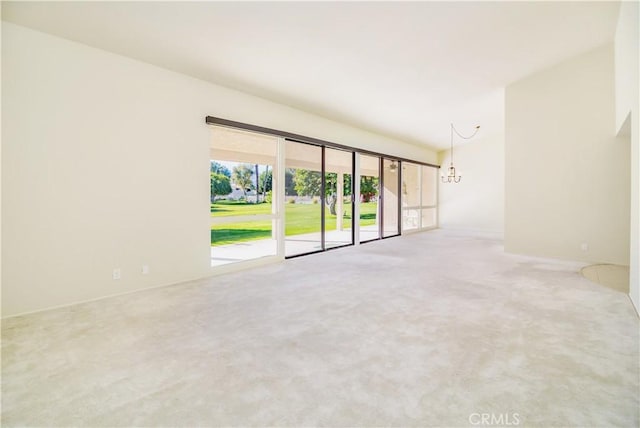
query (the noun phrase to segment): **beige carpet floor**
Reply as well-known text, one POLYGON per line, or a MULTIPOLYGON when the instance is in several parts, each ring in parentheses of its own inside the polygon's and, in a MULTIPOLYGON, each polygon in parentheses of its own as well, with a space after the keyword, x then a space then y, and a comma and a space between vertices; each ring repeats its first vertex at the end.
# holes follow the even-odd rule
POLYGON ((503 425, 535 426, 630 427, 639 425, 639 322, 627 295, 588 281, 579 274, 581 264, 504 254, 501 241, 434 231, 339 250, 218 277, 5 320, 2 324, 2 426, 478 426, 484 413, 503 425))

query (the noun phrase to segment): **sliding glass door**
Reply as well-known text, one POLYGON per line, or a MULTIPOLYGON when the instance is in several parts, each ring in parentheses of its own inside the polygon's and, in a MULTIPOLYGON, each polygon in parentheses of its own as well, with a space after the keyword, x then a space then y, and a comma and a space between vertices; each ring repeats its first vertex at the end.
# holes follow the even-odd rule
POLYGON ((380 238, 380 228, 379 195, 380 157, 361 154, 360 157, 360 183, 359 206, 359 217, 358 222, 360 242, 362 243, 378 239, 380 238))
POLYGON ((289 141, 285 142, 285 182, 288 183, 285 192, 285 257, 316 252, 323 250, 323 179, 323 147, 289 141))
POLYGON ((359 153, 347 147, 310 139, 297 140, 293 134, 271 134, 268 129, 255 127, 246 128, 231 126, 228 121, 218 120, 220 125, 213 126, 210 150, 210 165, 211 265, 215 266, 272 256, 288 258, 350 245, 368 242, 398 235, 402 232, 437 227, 437 168, 369 152, 359 153))
POLYGON ((433 228, 437 226, 437 200, 438 172, 436 168, 422 165, 421 167, 422 175, 421 185, 422 189, 422 194, 421 205, 422 203, 421 226, 423 229, 428 228, 433 228))
POLYGON ((400 235, 399 213, 400 181, 400 174, 399 161, 384 158, 383 161, 383 174, 382 213, 383 237, 388 237, 400 235))
POLYGON ((277 213, 273 195, 277 185, 275 175, 278 138, 256 133, 226 128, 214 128, 210 148, 210 208, 211 224, 210 231, 211 253, 211 266, 217 266, 269 256, 275 256, 277 252, 277 237, 276 233, 277 213))
POLYGON ((402 184, 401 188, 402 198, 402 225, 403 231, 419 230, 421 226, 421 208, 420 197, 421 199, 420 187, 421 183, 420 178, 420 165, 406 162, 402 162, 402 184))
POLYGON ((353 244, 353 204, 352 200, 353 190, 353 170, 354 152, 318 146, 292 141, 285 141, 285 222, 285 256, 290 257, 322 251, 333 248, 353 244))
POLYGON ((325 148, 325 249, 333 248, 353 244, 353 230, 352 223, 354 206, 353 201, 353 173, 354 153, 331 148, 325 148))
POLYGON ((438 183, 437 168, 429 166, 416 164, 407 162, 402 162, 402 184, 401 188, 402 198, 402 228, 403 232, 428 229, 437 227, 437 189, 438 183))

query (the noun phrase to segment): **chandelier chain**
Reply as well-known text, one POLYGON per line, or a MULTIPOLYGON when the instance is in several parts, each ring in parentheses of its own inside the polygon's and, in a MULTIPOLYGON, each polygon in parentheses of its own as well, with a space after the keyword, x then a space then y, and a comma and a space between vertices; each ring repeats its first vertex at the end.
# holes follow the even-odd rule
POLYGON ((450 124, 451 134, 451 141, 450 162, 450 166, 448 169, 448 173, 446 179, 444 175, 440 179, 445 183, 457 183, 461 180, 461 176, 457 176, 453 162, 453 140, 454 132, 459 137, 463 139, 468 140, 472 138, 476 135, 479 130, 480 126, 476 126, 475 131, 469 136, 465 136, 459 133, 452 123, 450 124))
POLYGON ((474 137, 477 133, 478 132, 480 127, 478 126, 476 126, 475 130, 471 136, 466 137, 462 135, 457 131, 452 123, 451 122, 451 127, 452 129, 460 138, 465 139, 470 139, 474 137))

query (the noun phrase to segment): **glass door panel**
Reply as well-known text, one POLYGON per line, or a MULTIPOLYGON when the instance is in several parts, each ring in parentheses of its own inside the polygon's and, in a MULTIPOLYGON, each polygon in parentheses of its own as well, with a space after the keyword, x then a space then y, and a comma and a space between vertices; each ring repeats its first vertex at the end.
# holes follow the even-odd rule
POLYGON ((353 244, 352 219, 353 215, 352 192, 353 160, 354 153, 325 147, 325 192, 326 196, 325 211, 325 249, 353 244))
POLYGON ((422 209, 422 228, 432 228, 436 226, 436 208, 425 208, 427 209, 422 209))
POLYGON ((422 215, 421 228, 433 228, 437 226, 437 197, 438 175, 437 168, 421 165, 422 199, 422 215))
POLYGON ((323 250, 322 223, 322 147, 290 141, 286 141, 285 148, 285 256, 289 257, 323 250))
POLYGON ((379 192, 379 178, 380 158, 375 156, 365 155, 360 155, 360 187, 359 202, 360 214, 358 222, 360 242, 366 242, 380 238, 379 217, 380 219, 378 202, 379 192))
POLYGON ((402 228, 406 231, 415 230, 420 228, 420 179, 419 175, 420 171, 420 166, 412 163, 402 162, 402 184, 401 188, 402 198, 402 228))
POLYGON ((399 188, 399 180, 400 170, 398 161, 389 159, 383 159, 383 196, 382 200, 383 210, 383 237, 397 236, 400 232, 399 227, 399 199, 400 195, 399 188))
POLYGON ((421 201, 422 206, 436 206, 437 200, 437 169, 433 167, 425 166, 421 166, 422 172, 422 203, 421 201))
POLYGON ((272 196, 273 172, 276 161, 278 138, 246 131, 219 127, 213 127, 210 151, 210 206, 211 224, 210 231, 211 253, 211 266, 218 266, 277 254, 277 240, 275 227, 277 216, 272 196))

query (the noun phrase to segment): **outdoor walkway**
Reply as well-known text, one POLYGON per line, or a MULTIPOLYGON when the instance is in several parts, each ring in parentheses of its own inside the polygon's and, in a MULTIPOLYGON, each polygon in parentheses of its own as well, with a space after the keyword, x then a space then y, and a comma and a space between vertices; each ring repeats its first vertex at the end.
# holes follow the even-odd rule
MULTIPOLYGON (((264 239, 223 245, 211 247, 211 266, 219 266, 237 262, 252 260, 263 257, 274 256, 277 254, 277 241, 274 239, 264 239)), ((285 252, 286 256, 309 253, 321 250, 321 232, 289 236, 285 237, 285 252)), ((326 237, 325 248, 331 248, 347 245, 351 243, 351 229, 340 231, 330 231, 326 233, 326 237)), ((361 241, 376 239, 378 236, 378 225, 373 225, 360 228, 360 235, 361 241)))

